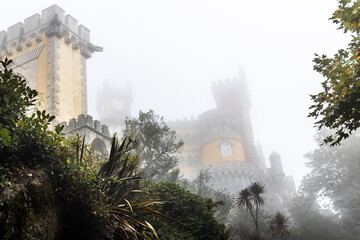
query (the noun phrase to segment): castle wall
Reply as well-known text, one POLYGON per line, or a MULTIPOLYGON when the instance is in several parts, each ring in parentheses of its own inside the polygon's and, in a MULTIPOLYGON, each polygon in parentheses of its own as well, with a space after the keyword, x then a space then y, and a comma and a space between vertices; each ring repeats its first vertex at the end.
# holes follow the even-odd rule
POLYGON ((90 43, 90 31, 82 25, 78 25, 77 20, 63 11, 60 7, 54 5, 41 11, 41 14, 36 14, 10 27, 5 31, 0 31, 0 58, 9 58, 14 59, 14 71, 23 75, 29 82, 30 86, 36 89, 40 92, 40 109, 45 110, 56 117, 57 122, 66 121, 81 114, 87 114, 86 69, 86 59, 91 57, 92 52, 97 51, 102 51, 102 48, 95 46, 90 43))
MULTIPOLYGON (((64 119, 69 119, 77 115, 82 114, 86 114, 87 110, 86 101, 86 92, 82 89, 87 87, 85 82, 83 87, 82 70, 83 69, 82 62, 82 56, 79 49, 73 49, 73 44, 66 44, 65 41, 60 41, 56 42, 57 46, 57 52, 59 56, 57 60, 57 64, 58 68, 57 73, 60 77, 59 86, 60 90, 58 96, 60 101, 58 106, 67 106, 59 108, 59 115, 64 119)), ((84 81, 86 82, 86 78, 84 81)))
POLYGON ((97 120, 93 120, 93 116, 81 114, 76 118, 78 119, 73 118, 68 122, 63 122, 62 124, 68 137, 73 137, 78 135, 81 137, 85 137, 85 142, 88 144, 93 144, 94 150, 104 155, 110 151, 110 144, 111 138, 108 126, 104 124, 97 120))
POLYGON ((245 156, 243 147, 241 143, 238 139, 230 139, 225 136, 226 137, 222 136, 219 135, 217 139, 208 142, 202 146, 202 149, 203 167, 207 167, 212 165, 221 166, 225 166, 227 162, 232 162, 237 161, 241 162, 245 161, 245 156), (231 156, 223 156, 221 153, 220 145, 225 141, 229 142, 232 146, 232 152, 231 156))

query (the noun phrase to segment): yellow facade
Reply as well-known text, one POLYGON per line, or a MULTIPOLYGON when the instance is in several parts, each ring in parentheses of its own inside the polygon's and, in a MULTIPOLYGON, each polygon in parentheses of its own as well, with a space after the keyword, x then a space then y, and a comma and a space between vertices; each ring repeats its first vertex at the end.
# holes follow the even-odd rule
POLYGON ((39 99, 39 109, 42 110, 46 109, 46 88, 47 70, 48 66, 47 61, 48 58, 47 53, 47 40, 45 37, 45 33, 43 33, 41 37, 42 41, 40 42, 36 41, 33 35, 30 39, 30 44, 26 45, 24 41, 20 43, 20 45, 13 44, 10 48, 3 52, 3 57, 6 57, 15 61, 14 67, 14 71, 23 75, 26 79, 31 87, 36 89, 40 92, 39 99), (30 52, 42 48, 38 55, 36 59, 32 59, 29 61, 24 62, 26 63, 17 64, 17 59, 18 59, 30 52))
POLYGON ((61 38, 59 41, 59 53, 60 57, 58 61, 60 67, 58 71, 60 78, 59 89, 60 87, 59 98, 60 102, 59 105, 62 106, 59 110, 59 115, 62 120, 66 121, 80 114, 87 114, 86 97, 86 84, 82 84, 82 71, 83 67, 81 63, 84 57, 80 54, 80 49, 73 49, 72 44, 66 44, 61 38))
POLYGON ((221 166, 225 166, 227 162, 228 163, 231 162, 231 163, 236 161, 241 162, 245 161, 245 156, 243 147, 241 143, 238 139, 232 139, 223 138, 215 140, 214 140, 203 145, 203 146, 201 150, 203 162, 202 163, 204 167, 206 167, 214 165, 221 166), (227 143, 228 141, 232 146, 232 152, 231 156, 223 156, 221 153, 221 148, 220 150, 221 143, 226 139, 227 143))
POLYGON ((178 139, 182 139, 185 144, 183 150, 179 156, 179 166, 185 177, 192 178, 196 177, 200 169, 207 168, 205 169, 212 168, 235 166, 239 166, 241 163, 249 161, 246 157, 243 141, 240 132, 240 121, 237 115, 233 111, 226 109, 219 109, 217 108, 206 112, 201 115, 198 120, 170 122, 167 124, 176 131, 178 139))
POLYGON ((31 87, 36 89, 40 92, 39 100, 40 108, 55 116, 58 122, 67 121, 78 116, 78 115, 87 113, 86 59, 90 57, 92 52, 97 51, 101 51, 102 49, 93 45, 89 42, 90 38, 90 31, 82 25, 78 25, 78 21, 69 15, 56 5, 43 10, 41 14, 36 14, 24 20, 24 23, 18 23, 10 27, 5 31, 0 31, 0 57, 14 59, 14 71, 23 75, 28 81, 31 87))

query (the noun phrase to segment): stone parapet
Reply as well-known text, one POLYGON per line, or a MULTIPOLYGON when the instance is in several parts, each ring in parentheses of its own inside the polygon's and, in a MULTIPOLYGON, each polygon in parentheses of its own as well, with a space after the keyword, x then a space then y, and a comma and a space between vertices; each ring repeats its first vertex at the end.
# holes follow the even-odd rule
POLYGON ((87 128, 107 138, 111 138, 108 126, 104 124, 101 124, 101 122, 96 120, 93 120, 93 117, 89 115, 80 114, 77 119, 73 118, 68 123, 63 121, 62 125, 64 125, 64 128, 67 133, 75 132, 79 131, 82 128, 87 128))
POLYGON ((23 23, 21 22, 13 25, 6 30, 8 31, 0 31, 0 55, 10 55, 14 50, 21 51, 22 49, 22 45, 31 46, 31 40, 34 39, 38 42, 41 42, 44 32, 47 37, 55 36, 59 38, 64 38, 64 41, 68 44, 72 43, 74 49, 80 49, 82 54, 87 58, 91 57, 91 53, 95 51, 102 51, 102 47, 97 47, 90 43, 90 31, 84 25, 78 25, 78 21, 70 15, 65 15, 65 11, 55 4, 45 9, 40 14, 35 14, 25 19, 23 23))

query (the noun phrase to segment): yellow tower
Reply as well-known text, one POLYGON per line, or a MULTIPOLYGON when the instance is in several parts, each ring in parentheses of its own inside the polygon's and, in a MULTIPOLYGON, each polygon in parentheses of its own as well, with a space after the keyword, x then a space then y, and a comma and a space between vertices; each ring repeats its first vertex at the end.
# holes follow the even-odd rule
POLYGON ((36 14, 10 27, 5 31, 0 31, 0 58, 8 57, 14 60, 14 71, 24 75, 32 88, 37 89, 40 93, 40 109, 45 109, 49 113, 55 116, 58 122, 67 121, 72 118, 76 117, 80 114, 87 114, 87 91, 86 68, 86 61, 94 51, 102 51, 102 48, 95 46, 90 43, 90 32, 84 25, 78 25, 78 21, 70 15, 65 15, 65 11, 56 5, 50 7, 42 10, 41 14, 36 14))

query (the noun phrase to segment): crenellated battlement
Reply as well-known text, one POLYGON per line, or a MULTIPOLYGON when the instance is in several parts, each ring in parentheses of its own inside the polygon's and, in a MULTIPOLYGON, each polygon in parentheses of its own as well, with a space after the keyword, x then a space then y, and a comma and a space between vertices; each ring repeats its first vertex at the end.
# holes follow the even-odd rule
POLYGON ((80 114, 77 119, 73 118, 68 123, 66 122, 60 123, 65 126, 64 128, 66 132, 70 133, 79 131, 82 128, 89 128, 93 131, 105 136, 105 137, 110 138, 110 134, 108 126, 104 124, 101 124, 101 122, 97 120, 93 120, 93 117, 89 115, 80 114))
POLYGON ((213 81, 211 84, 212 89, 213 93, 216 92, 221 92, 237 90, 242 87, 242 83, 238 78, 234 77, 235 78, 228 78, 223 80, 213 81))
POLYGON ((15 50, 19 52, 22 51, 23 46, 31 47, 34 39, 37 43, 43 41, 44 33, 46 37, 55 36, 59 38, 64 38, 65 44, 72 44, 73 49, 79 49, 84 57, 89 58, 94 51, 102 51, 102 47, 97 47, 90 43, 90 31, 84 25, 79 25, 77 20, 69 14, 65 15, 65 11, 55 4, 45 9, 40 14, 35 14, 27 18, 22 22, 17 23, 11 26, 5 31, 0 31, 0 50, 2 54, 11 56, 13 51, 15 50))

